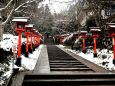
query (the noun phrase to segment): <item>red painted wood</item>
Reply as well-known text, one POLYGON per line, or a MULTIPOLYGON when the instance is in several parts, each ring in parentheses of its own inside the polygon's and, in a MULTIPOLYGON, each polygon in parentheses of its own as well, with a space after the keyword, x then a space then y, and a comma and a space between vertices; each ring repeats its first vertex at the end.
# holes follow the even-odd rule
POLYGON ((97 47, 96 38, 93 38, 94 42, 94 54, 96 54, 97 53, 96 48, 97 47))
POLYGON ((114 58, 113 58, 115 61, 115 37, 113 37, 113 54, 114 58))
POLYGON ((29 39, 29 35, 26 35, 26 52, 28 52, 28 47, 29 39))
POLYGON ((86 47, 85 42, 85 38, 83 38, 83 41, 82 50, 86 50, 86 48, 85 45, 86 47))
POLYGON ((20 31, 18 34, 18 58, 20 58, 21 52, 21 41, 22 33, 20 31))
POLYGON ((30 47, 32 50, 32 34, 30 37, 30 47))

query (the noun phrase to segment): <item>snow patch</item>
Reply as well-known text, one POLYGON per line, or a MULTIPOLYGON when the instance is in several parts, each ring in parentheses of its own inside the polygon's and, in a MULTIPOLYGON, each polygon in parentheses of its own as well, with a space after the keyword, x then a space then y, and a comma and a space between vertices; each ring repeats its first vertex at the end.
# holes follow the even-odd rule
MULTIPOLYGON (((30 53, 28 58, 26 57, 23 56, 25 55, 21 55, 22 59, 22 67, 17 67, 19 66, 14 65, 14 63, 16 59, 14 57, 13 59, 11 55, 9 58, 10 58, 9 65, 5 64, 1 63, 3 64, 0 63, 0 72, 4 71, 2 72, 4 72, 0 77, 0 86, 2 86, 5 82, 5 80, 9 78, 11 75, 13 71, 13 68, 19 68, 19 71, 32 70, 33 70, 35 66, 39 56, 41 50, 44 45, 41 45, 37 48, 36 49, 31 55, 30 53), (7 66, 8 70, 5 69, 7 66)), ((3 34, 3 39, 4 40, 0 41, 0 48, 1 48, 5 51, 11 51, 9 50, 13 48, 11 47, 15 44, 16 46, 18 43, 18 36, 14 36, 11 34, 3 34)), ((22 38, 22 42, 25 42, 27 40, 24 38, 22 38)))
POLYGON ((111 51, 106 50, 108 49, 103 49, 101 50, 97 49, 97 53, 98 57, 96 58, 93 57, 93 50, 92 49, 88 49, 86 54, 85 54, 78 50, 78 51, 66 48, 65 46, 61 45, 58 46, 61 47, 68 51, 69 51, 75 54, 80 56, 85 59, 98 65, 99 66, 100 66, 106 69, 111 71, 115 70, 115 65, 113 63, 113 52, 111 51))
POLYGON ((23 55, 21 56, 22 58, 22 67, 23 67, 28 70, 33 70, 35 66, 37 61, 40 54, 40 52, 44 45, 40 45, 33 53, 34 54, 29 54, 29 57, 28 58, 23 55))

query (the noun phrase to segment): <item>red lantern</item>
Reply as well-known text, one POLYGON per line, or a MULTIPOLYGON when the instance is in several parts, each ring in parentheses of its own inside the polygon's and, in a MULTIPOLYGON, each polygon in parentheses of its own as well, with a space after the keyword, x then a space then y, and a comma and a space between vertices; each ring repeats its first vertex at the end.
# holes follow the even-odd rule
POLYGON ((96 39, 99 35, 100 30, 101 31, 99 27, 90 27, 91 30, 90 31, 92 32, 92 36, 91 37, 93 38, 94 46, 94 57, 97 57, 97 50, 96 52, 97 44, 96 39))
POLYGON ((86 53, 86 44, 85 39, 88 37, 86 35, 87 31, 80 31, 80 36, 82 36, 82 42, 83 40, 82 48, 82 52, 85 53, 86 53))
POLYGON ((18 56, 16 61, 16 65, 19 66, 21 66, 21 56, 20 58, 21 52, 21 47, 22 43, 21 42, 22 32, 26 31, 25 30, 25 25, 27 24, 29 17, 14 17, 12 21, 15 22, 16 22, 16 29, 15 30, 18 34, 18 56))
POLYGON ((41 37, 38 31, 35 31, 35 28, 33 33, 34 39, 34 46, 36 47, 40 45, 40 41, 41 37))
POLYGON ((32 50, 32 33, 31 33, 33 26, 33 24, 29 24, 25 26, 25 30, 26 40, 26 49, 25 56, 28 57, 28 51, 29 47, 28 49, 29 41, 29 36, 31 40, 30 40, 31 52, 32 50))
POLYGON ((115 64, 115 23, 107 23, 108 27, 107 26, 109 34, 109 35, 107 36, 112 37, 113 45, 113 58, 114 56, 113 60, 113 64, 115 64))

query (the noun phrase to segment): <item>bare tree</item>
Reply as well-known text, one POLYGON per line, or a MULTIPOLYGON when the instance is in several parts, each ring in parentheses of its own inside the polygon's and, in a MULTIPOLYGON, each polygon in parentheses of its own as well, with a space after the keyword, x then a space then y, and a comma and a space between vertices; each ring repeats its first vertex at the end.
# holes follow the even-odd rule
POLYGON ((89 11, 91 11, 96 23, 96 25, 100 27, 104 25, 106 23, 101 20, 103 20, 102 13, 101 15, 102 10, 104 10, 110 5, 112 1, 115 1, 113 0, 86 0, 88 4, 89 7, 88 8, 89 11))
POLYGON ((34 2, 38 3, 42 1, 43 0, 7 0, 10 1, 6 4, 7 5, 2 8, 0 8, 0 38, 1 40, 4 29, 4 26, 9 22, 15 12, 16 13, 18 10, 19 12, 22 7, 23 9, 23 6, 28 6, 26 5, 30 4, 34 2), (6 11, 6 9, 9 14, 7 14, 6 18, 3 22, 2 19, 2 15, 3 11, 6 11), (10 9, 11 10, 8 9, 9 7, 10 9))

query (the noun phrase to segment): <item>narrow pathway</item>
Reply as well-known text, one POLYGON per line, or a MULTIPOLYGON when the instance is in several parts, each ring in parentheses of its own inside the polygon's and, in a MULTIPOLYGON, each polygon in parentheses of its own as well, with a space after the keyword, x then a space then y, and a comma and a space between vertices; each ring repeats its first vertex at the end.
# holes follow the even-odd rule
POLYGON ((50 70, 51 72, 55 72, 68 73, 66 72, 75 73, 80 73, 83 72, 81 73, 91 72, 95 72, 93 70, 89 68, 85 65, 79 61, 68 54, 54 45, 49 45, 47 46, 49 61, 50 66, 50 70))
POLYGON ((54 45, 54 42, 52 37, 46 38, 45 36, 44 44, 47 45, 54 45))
MULTIPOLYGON (((111 74, 109 73, 104 69, 100 67, 98 67, 93 64, 88 62, 89 61, 84 60, 84 62, 80 62, 82 61, 76 59, 71 55, 67 53, 61 49, 54 45, 48 45, 46 46, 48 47, 43 49, 47 49, 47 53, 46 51, 41 52, 42 54, 41 59, 43 59, 44 60, 39 60, 37 64, 39 63, 39 65, 36 65, 34 72, 29 74, 26 74, 23 81, 22 86, 85 86, 115 86, 115 74, 111 74), (91 67, 87 66, 88 65, 82 64, 84 63, 89 63, 89 65, 93 66, 91 67), (97 69, 98 71, 93 70, 93 67, 97 69), (47 67, 45 67, 41 64, 43 64, 47 67), (40 70, 42 72, 37 72, 40 70), (43 54, 46 53, 48 54, 43 54), (49 56, 46 56, 47 55, 49 56), (47 66, 48 65, 50 66, 47 66)), ((76 55, 77 58, 82 58, 80 57, 76 55)))
POLYGON ((49 59, 48 59, 47 46, 45 44, 41 50, 40 54, 38 58, 38 60, 35 67, 33 71, 34 74, 45 73, 50 73, 49 59))

